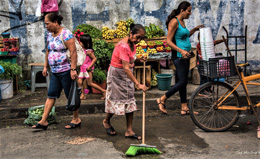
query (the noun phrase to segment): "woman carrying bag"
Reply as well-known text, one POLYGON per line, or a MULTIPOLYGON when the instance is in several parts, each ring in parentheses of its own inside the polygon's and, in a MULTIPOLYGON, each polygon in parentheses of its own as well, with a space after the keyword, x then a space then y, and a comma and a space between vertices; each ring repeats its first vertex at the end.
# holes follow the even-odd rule
MULTIPOLYGON (((41 120, 35 125, 31 128, 38 129, 42 129, 46 130, 48 126, 47 118, 51 110, 55 103, 56 99, 60 97, 60 94, 63 88, 67 98, 68 98, 72 80, 75 80, 77 77, 76 65, 77 61, 77 57, 76 48, 73 35, 71 31, 62 27, 61 26, 61 21, 64 18, 56 13, 49 13, 45 16, 44 20, 46 28, 49 32, 47 38, 47 48, 44 68, 42 72, 43 76, 48 76, 47 70, 50 65, 52 72, 48 94, 44 109, 44 112, 41 120), (70 52, 71 58, 71 63, 67 58, 66 54, 66 50, 62 42, 61 37, 65 43, 70 52)), ((75 127, 80 125, 81 121, 79 117, 79 109, 75 110, 77 111, 73 111, 73 118, 70 124, 64 128, 70 128, 75 127)))

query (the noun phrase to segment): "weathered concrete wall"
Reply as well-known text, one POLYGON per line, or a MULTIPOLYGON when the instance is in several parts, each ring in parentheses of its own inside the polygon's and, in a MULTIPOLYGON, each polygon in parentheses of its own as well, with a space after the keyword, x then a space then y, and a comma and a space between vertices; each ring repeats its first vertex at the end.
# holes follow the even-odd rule
MULTIPOLYGON (((136 23, 140 23, 146 25, 153 23, 160 25, 166 30, 164 23, 168 15, 182 0, 59 0, 60 4, 60 13, 64 18, 63 25, 72 30, 76 28, 79 24, 86 23, 101 29, 103 26, 107 26, 111 28, 115 28, 114 24, 121 19, 125 20, 130 17, 134 19, 136 23)), ((260 0, 252 0, 248 1, 244 0, 188 0, 192 5, 193 10, 190 19, 186 21, 187 28, 191 29, 199 24, 203 24, 208 27, 212 28, 214 39, 220 39, 225 33, 222 27, 226 27, 230 35, 243 35, 245 30, 245 25, 248 25, 247 37, 248 59, 251 64, 253 64, 252 69, 260 71, 260 15, 259 17, 260 4, 260 0)), ((38 0, 1 0, 0 5, 0 33, 7 31, 11 32, 11 36, 16 37, 20 37, 21 41, 21 48, 18 62, 23 66, 24 70, 28 70, 28 63, 35 62, 44 62, 45 53, 43 52, 45 45, 45 40, 44 36, 47 32, 44 28, 43 20, 39 20, 39 18, 35 16, 35 11, 37 6, 38 0)), ((197 33, 191 37, 192 44, 195 48, 197 41, 197 33)), ((216 47, 218 51, 225 52, 225 47, 223 43, 216 47)), ((244 59, 243 52, 239 52, 238 61, 243 61, 244 59)), ((243 48, 244 41, 239 41, 239 48, 243 48)), ((234 41, 230 41, 230 47, 234 47, 234 41)))

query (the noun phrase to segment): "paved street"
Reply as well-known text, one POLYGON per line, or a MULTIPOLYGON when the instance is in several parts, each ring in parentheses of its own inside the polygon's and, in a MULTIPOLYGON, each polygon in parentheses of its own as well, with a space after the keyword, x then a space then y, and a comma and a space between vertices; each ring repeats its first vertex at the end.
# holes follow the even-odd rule
MULTIPOLYGON (((138 144, 138 141, 124 138, 125 124, 125 118, 122 116, 117 116, 112 120, 112 124, 118 134, 112 137, 107 135, 102 125, 102 121, 105 115, 104 113, 99 113, 95 114, 87 114, 81 116, 82 122, 81 128, 70 130, 65 130, 64 127, 70 120, 72 116, 63 116, 59 117, 60 122, 49 126, 47 131, 36 131, 23 124, 24 118, 18 119, 11 119, 1 120, 1 127, 0 132, 1 136, 0 159, 13 159, 20 158, 24 159, 33 158, 39 159, 44 158, 56 159, 71 158, 77 158, 98 159, 105 158, 109 159, 126 158, 124 155, 130 144, 138 144), (93 141, 83 142, 92 139, 93 141)), ((195 126, 189 116, 179 116, 179 110, 170 110, 168 115, 163 115, 158 111, 150 110, 147 112, 146 125, 146 143, 150 145, 155 145, 159 150, 163 152, 161 155, 140 155, 133 158, 160 158, 164 159, 181 158, 239 158, 251 158, 256 159, 260 158, 260 141, 256 137, 256 131, 257 123, 251 114, 239 119, 234 127, 225 132, 215 133, 204 132, 195 126), (250 125, 245 124, 250 120, 250 125)), ((137 111, 134 121, 134 131, 141 135, 141 111, 137 111)))

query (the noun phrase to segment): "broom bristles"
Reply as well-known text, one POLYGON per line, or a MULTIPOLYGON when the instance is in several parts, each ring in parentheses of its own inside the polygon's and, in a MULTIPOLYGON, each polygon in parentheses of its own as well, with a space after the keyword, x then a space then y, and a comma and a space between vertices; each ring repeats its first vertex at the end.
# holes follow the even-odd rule
POLYGON ((136 156, 138 154, 161 154, 161 152, 154 146, 147 145, 143 144, 139 145, 131 145, 125 154, 128 156, 136 156))

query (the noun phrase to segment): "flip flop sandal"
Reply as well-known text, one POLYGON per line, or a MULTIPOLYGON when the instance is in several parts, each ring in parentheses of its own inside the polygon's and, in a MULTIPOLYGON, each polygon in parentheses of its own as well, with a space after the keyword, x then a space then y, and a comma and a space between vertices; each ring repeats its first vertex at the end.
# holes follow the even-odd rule
POLYGON ((73 123, 71 123, 67 124, 71 127, 69 128, 64 127, 66 128, 64 129, 73 129, 81 126, 81 122, 77 124, 73 123))
POLYGON ((138 140, 142 140, 142 137, 140 136, 136 134, 135 134, 131 136, 125 136, 125 138, 135 139, 138 140), (140 139, 137 137, 141 137, 140 139))
POLYGON ((40 129, 47 130, 48 125, 46 126, 41 125, 41 124, 38 123, 34 125, 36 126, 31 128, 36 129, 40 129))
POLYGON ((110 128, 106 128, 104 127, 106 131, 107 134, 111 136, 113 136, 117 134, 115 133, 116 134, 111 134, 111 132, 115 132, 115 129, 111 126, 110 128))

